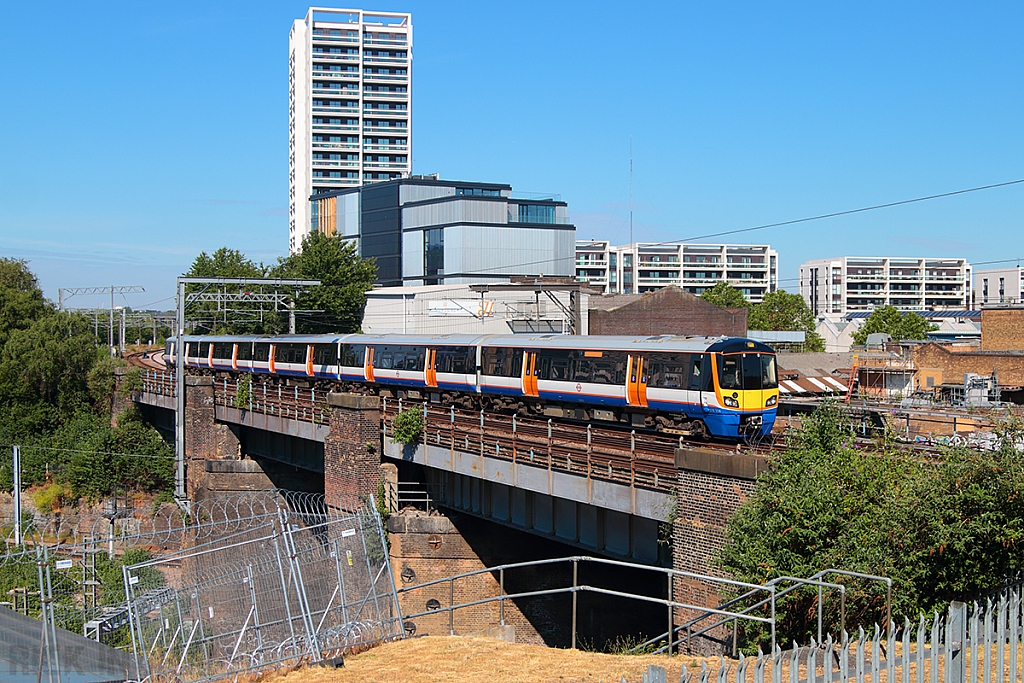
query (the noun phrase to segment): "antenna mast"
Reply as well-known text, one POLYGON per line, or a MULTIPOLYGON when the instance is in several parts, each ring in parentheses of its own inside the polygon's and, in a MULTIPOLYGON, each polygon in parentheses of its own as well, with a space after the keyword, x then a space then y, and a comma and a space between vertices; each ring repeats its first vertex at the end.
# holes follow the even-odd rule
POLYGON ((632 182, 633 170, 632 145, 632 136, 630 136, 630 147, 629 182, 629 242, 632 248, 633 240, 633 186, 632 182))

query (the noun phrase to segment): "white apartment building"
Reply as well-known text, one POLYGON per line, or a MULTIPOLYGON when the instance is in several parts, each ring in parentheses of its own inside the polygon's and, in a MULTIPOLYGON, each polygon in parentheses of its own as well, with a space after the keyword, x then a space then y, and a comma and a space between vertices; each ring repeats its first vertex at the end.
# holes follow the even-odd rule
POLYGON ((305 18, 294 21, 289 36, 289 250, 295 253, 310 228, 309 197, 316 193, 409 176, 411 165, 411 87, 412 29, 411 14, 311 7, 305 18))
POLYGON ((1024 273, 1021 266, 1017 265, 1013 267, 978 271, 974 273, 974 290, 976 304, 980 305, 1004 303, 1021 303, 1024 299, 1024 273))
POLYGON ((576 279, 606 293, 644 293, 672 285, 678 286, 697 296, 724 280, 739 289, 750 303, 759 303, 767 292, 776 291, 778 284, 778 254, 768 245, 636 243, 613 247, 607 240, 576 241, 576 279))
POLYGON ((919 311, 953 309, 970 309, 972 305, 972 269, 966 259, 947 258, 863 257, 844 256, 805 262, 799 269, 799 292, 816 315, 843 316, 852 311, 862 311, 890 305, 902 311, 919 311))

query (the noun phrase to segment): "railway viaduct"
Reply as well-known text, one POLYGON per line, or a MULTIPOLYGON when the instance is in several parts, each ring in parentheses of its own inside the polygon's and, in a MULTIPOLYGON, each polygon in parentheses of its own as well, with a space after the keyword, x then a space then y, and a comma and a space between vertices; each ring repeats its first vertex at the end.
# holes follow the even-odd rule
MULTIPOLYGON (((254 385, 248 391, 229 380, 187 376, 184 416, 187 490, 193 501, 213 492, 271 488, 324 492, 328 504, 352 494, 382 496, 391 512, 399 509, 399 482, 415 481, 436 510, 431 514, 399 514, 389 517, 392 563, 398 585, 418 583, 509 562, 573 554, 597 555, 704 575, 717 575, 714 561, 728 516, 752 492, 756 476, 767 467, 767 454, 740 453, 736 449, 685 446, 671 437, 549 420, 476 412, 424 402, 402 403, 395 398, 324 392, 305 386, 254 385), (419 444, 403 445, 391 439, 393 417, 410 406, 423 411, 426 426, 419 444)), ((143 370, 142 388, 131 397, 154 425, 173 435, 174 385, 171 372, 143 370)), ((717 587, 701 580, 677 577, 667 589, 660 580, 651 595, 664 597, 670 589, 678 602, 714 607, 717 587)), ((520 641, 543 642, 536 619, 513 610, 508 620, 520 641)), ((494 576, 468 594, 447 596, 456 604, 497 590, 494 576)), ((417 619, 420 632, 448 632, 447 618, 417 619)), ((480 609, 481 631, 493 616, 480 609)), ((423 611, 423 605, 411 604, 403 608, 409 613, 423 611)))

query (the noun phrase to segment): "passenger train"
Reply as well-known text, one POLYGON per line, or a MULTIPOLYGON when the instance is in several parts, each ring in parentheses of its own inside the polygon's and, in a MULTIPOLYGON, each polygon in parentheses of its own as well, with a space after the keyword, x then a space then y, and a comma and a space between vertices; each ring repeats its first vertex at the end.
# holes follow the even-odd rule
MULTIPOLYGON (((734 440, 761 436, 772 431, 779 396, 775 353, 769 346, 750 339, 660 336, 644 337, 542 335, 454 335, 432 336, 398 335, 182 336, 185 365, 203 372, 250 373, 340 385, 346 390, 373 391, 386 395, 535 415, 614 422, 692 437, 734 440)), ((175 364, 176 339, 167 340, 166 363, 175 364)))

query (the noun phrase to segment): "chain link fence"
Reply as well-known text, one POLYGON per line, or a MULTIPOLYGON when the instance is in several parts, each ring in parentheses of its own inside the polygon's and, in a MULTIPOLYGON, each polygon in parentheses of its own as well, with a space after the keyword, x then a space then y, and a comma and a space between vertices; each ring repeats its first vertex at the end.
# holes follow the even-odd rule
MULTIPOLYGON (((121 502, 101 511, 62 516, 25 515, 18 526, 13 519, 2 520, 6 541, 0 550, 0 597, 12 611, 40 620, 24 631, 9 658, 31 662, 32 680, 99 680, 80 670, 82 647, 93 647, 73 633, 122 651, 121 655, 97 644, 94 649, 114 653, 104 672, 119 672, 118 679, 189 682, 219 679, 305 661, 320 661, 404 634, 388 559, 386 538, 372 501, 350 500, 336 507, 327 506, 321 495, 280 491, 246 492, 196 502, 188 515, 171 505, 134 508, 121 502), (24 648, 30 646, 34 654, 26 660, 24 648)), ((0 666, 6 660, 0 637, 0 666)))

